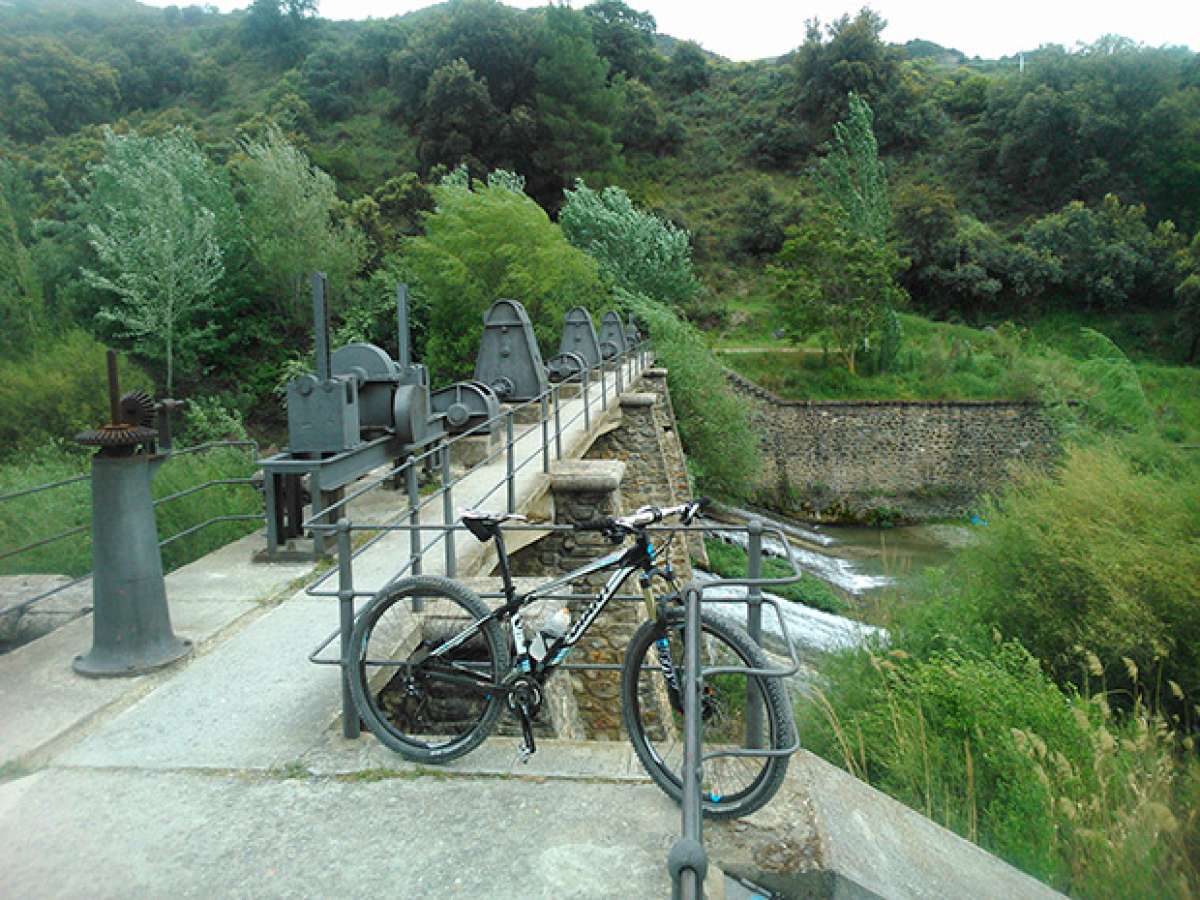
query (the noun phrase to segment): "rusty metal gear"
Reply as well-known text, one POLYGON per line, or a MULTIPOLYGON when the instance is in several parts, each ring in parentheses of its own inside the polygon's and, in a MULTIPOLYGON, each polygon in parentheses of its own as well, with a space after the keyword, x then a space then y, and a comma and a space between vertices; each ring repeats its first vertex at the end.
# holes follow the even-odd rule
POLYGON ((80 444, 111 448, 126 447, 131 447, 157 439, 157 432, 152 429, 129 423, 110 423, 93 430, 84 431, 75 437, 80 444))
POLYGON ((141 390, 135 390, 122 396, 119 403, 122 422, 148 428, 152 428, 155 424, 156 408, 155 402, 149 394, 141 390))

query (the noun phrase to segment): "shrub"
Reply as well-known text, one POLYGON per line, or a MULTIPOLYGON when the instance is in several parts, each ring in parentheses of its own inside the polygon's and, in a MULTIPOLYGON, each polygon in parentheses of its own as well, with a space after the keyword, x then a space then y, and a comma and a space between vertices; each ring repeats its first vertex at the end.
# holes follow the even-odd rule
POLYGON ((627 310, 648 326, 658 360, 669 369, 668 380, 682 440, 688 455, 688 463, 699 485, 711 493, 731 498, 745 498, 752 490, 760 467, 758 441, 749 421, 746 405, 735 396, 729 386, 722 366, 708 349, 701 334, 664 305, 642 296, 618 290, 617 296, 627 310))
MULTIPOLYGON (((48 444, 71 444, 79 431, 98 427, 109 419, 106 373, 106 347, 81 330, 73 330, 61 335, 46 337, 20 355, 0 357, 0 459, 21 457, 30 451, 48 444)), ((118 364, 122 390, 154 389, 147 375, 122 357, 118 364)))
POLYGON ((925 649, 963 641, 976 642, 993 628, 1025 645, 1061 683, 1085 684, 1088 674, 1080 668, 1079 646, 1091 649, 1116 683, 1122 681, 1126 656, 1142 670, 1176 682, 1190 696, 1200 695, 1200 542, 1200 499, 1194 470, 1145 471, 1114 443, 1104 442, 1092 447, 1070 447, 1054 477, 1025 469, 983 515, 990 523, 977 542, 960 552, 944 576, 930 585, 908 625, 910 639, 925 649))
MULTIPOLYGON (((91 498, 89 481, 83 481, 0 504, 0 546, 15 548, 81 525, 84 530, 79 534, 0 562, 0 574, 43 572, 78 576, 91 569, 91 498)), ((211 518, 227 515, 262 514, 262 499, 250 484, 216 485, 157 506, 156 517, 160 539, 170 537, 211 518)), ((154 475, 151 485, 153 496, 164 497, 210 480, 248 477, 256 466, 247 450, 225 449, 171 457, 154 475)), ((44 448, 27 459, 0 464, 0 494, 89 472, 89 458, 83 453, 44 448)), ((261 520, 216 523, 163 547, 163 570, 175 569, 261 526, 261 520)))
POLYGON ((556 348, 566 310, 578 305, 597 311, 605 293, 594 260, 568 243, 560 229, 532 199, 502 180, 492 179, 487 185, 475 181, 473 188, 450 181, 433 190, 437 209, 425 217, 425 236, 409 239, 402 263, 414 274, 414 294, 427 308, 425 358, 434 384, 471 376, 473 361, 478 349, 484 312, 496 299, 507 298, 521 301, 529 315, 541 346, 556 348))
POLYGON ((1124 716, 1112 711, 1104 694, 1084 698, 1059 690, 1018 642, 990 643, 981 650, 945 650, 918 657, 898 648, 883 656, 863 650, 838 654, 823 670, 830 684, 796 709, 808 748, 1052 885, 1082 896, 1190 896, 1196 882, 1195 866, 1187 860, 1188 844, 1196 840, 1195 761, 1176 762, 1174 744, 1163 723, 1139 708, 1124 716))

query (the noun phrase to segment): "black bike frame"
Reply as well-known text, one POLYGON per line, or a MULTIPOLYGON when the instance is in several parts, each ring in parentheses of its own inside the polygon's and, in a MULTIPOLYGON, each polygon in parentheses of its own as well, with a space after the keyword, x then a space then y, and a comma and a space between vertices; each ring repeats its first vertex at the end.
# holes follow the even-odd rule
MULTIPOLYGON (((475 635, 490 621, 503 621, 510 616, 516 653, 513 670, 545 677, 564 661, 573 646, 579 642, 599 615, 618 592, 630 575, 640 569, 648 573, 653 570, 655 550, 652 543, 644 533, 637 534, 635 544, 609 553, 571 572, 553 579, 518 597, 513 586, 502 534, 497 530, 495 534, 499 564, 507 602, 418 659, 408 661, 415 666, 444 655, 475 635), (522 626, 521 609, 575 580, 609 569, 614 571, 568 632, 550 645, 543 661, 535 665, 528 652, 529 646, 522 626)), ((512 689, 502 683, 503 677, 497 682, 486 681, 463 667, 451 664, 455 670, 473 676, 469 680, 442 673, 428 673, 434 678, 473 687, 483 691, 506 693, 512 689)))

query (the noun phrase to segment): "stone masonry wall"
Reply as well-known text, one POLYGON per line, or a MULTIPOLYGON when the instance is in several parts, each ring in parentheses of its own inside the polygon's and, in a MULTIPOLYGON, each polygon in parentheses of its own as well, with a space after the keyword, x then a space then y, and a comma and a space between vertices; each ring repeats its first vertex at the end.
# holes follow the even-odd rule
POLYGON ((1008 480, 1013 462, 1044 464, 1058 456, 1059 445, 1052 426, 1039 404, 1026 402, 784 401, 733 372, 726 372, 735 393, 751 402, 751 422, 760 439, 763 461, 760 488, 763 502, 777 509, 819 518, 876 520, 894 517, 917 519, 962 515, 981 494, 996 490, 1008 480))

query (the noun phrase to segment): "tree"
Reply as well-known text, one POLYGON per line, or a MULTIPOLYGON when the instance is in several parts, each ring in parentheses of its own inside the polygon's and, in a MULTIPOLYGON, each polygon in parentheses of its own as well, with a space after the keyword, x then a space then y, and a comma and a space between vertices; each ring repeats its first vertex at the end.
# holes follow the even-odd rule
POLYGON ((891 311, 907 298, 894 279, 906 264, 886 242, 891 216, 885 171, 878 157, 870 107, 860 97, 850 94, 848 120, 834 125, 832 147, 813 173, 820 197, 812 214, 798 228, 790 230, 779 256, 781 265, 775 269, 775 292, 782 305, 782 315, 794 339, 820 329, 831 336, 852 375, 857 372, 858 351, 868 348, 871 336, 889 321, 891 311))
POLYGON ((849 113, 846 119, 833 125, 833 137, 828 154, 819 162, 814 173, 814 180, 826 202, 837 209, 847 219, 849 227, 868 239, 881 243, 886 240, 891 214, 885 169, 878 155, 878 147, 873 128, 874 116, 868 104, 857 95, 851 94, 848 99, 849 113))
POLYGON ((674 90, 681 94, 689 94, 708 86, 710 75, 707 56, 698 44, 689 41, 680 44, 672 55, 665 69, 664 79, 674 90))
POLYGON ((0 331, 0 346, 9 354, 28 345, 39 329, 42 317, 42 305, 41 290, 28 253, 20 240, 12 212, 4 191, 0 189, 0 316, 6 325, 0 331))
POLYGON ((314 271, 325 271, 335 292, 344 289, 358 270, 367 250, 362 233, 335 218, 343 211, 333 178, 315 166, 273 126, 269 126, 261 139, 243 142, 235 170, 245 187, 244 215, 252 252, 269 293, 273 295, 281 310, 294 324, 305 321, 308 309, 304 301, 305 276, 314 271))
POLYGON ((656 21, 650 13, 635 11, 620 0, 599 0, 583 8, 583 13, 590 22, 595 46, 600 55, 609 61, 611 75, 624 74, 629 77, 643 79, 653 74, 658 58, 654 51, 654 36, 656 32, 656 21))
POLYGON ((1171 305, 1175 280, 1172 263, 1183 242, 1170 222, 1162 223, 1152 230, 1145 220, 1145 208, 1137 204, 1124 205, 1114 194, 1108 194, 1098 206, 1090 207, 1077 200, 1069 203, 1059 211, 1043 217, 1029 227, 1024 236, 1025 244, 1054 258, 1058 265, 1054 280, 1063 299, 1090 309, 1119 309, 1131 303, 1164 307, 1171 305))
POLYGON ((318 0, 253 0, 248 9, 242 28, 243 42, 248 45, 263 47, 271 55, 281 60, 288 61, 296 59, 303 54, 305 38, 318 7, 318 0))
POLYGON ((464 171, 433 189, 436 209, 425 217, 425 234, 407 241, 402 262, 414 275, 414 295, 428 337, 424 358, 435 384, 469 376, 481 335, 483 313, 497 298, 512 298, 524 304, 543 348, 556 346, 566 310, 578 304, 598 312, 605 293, 594 261, 565 241, 561 230, 532 199, 517 189, 520 181, 510 174, 468 185, 464 171))
POLYGON ((538 44, 540 55, 536 68, 537 81, 536 102, 537 116, 550 139, 534 153, 534 160, 546 174, 556 178, 560 187, 575 177, 608 173, 617 166, 619 148, 612 139, 613 126, 617 113, 618 94, 606 84, 608 64, 597 54, 587 22, 581 14, 565 7, 549 7, 544 10, 538 44))
POLYGON ((1200 345, 1200 232, 1197 233, 1188 249, 1180 254, 1180 268, 1184 278, 1174 290, 1176 301, 1175 324, 1188 348, 1185 359, 1189 363, 1195 363, 1200 345))
POLYGON ((427 169, 438 163, 453 167, 466 160, 477 172, 484 168, 481 160, 487 159, 492 150, 497 112, 492 103, 486 83, 477 77, 465 60, 457 59, 435 71, 429 80, 424 102, 425 113, 417 127, 419 140, 418 157, 427 169))
POLYGON ((596 193, 581 180, 576 182, 575 190, 564 191, 565 202, 560 214, 560 222, 564 233, 570 242, 596 260, 602 273, 613 283, 627 291, 640 294, 661 302, 684 304, 698 293, 700 287, 692 270, 690 240, 686 231, 636 208, 624 190, 613 186, 596 193))
POLYGON ((794 64, 798 91, 796 105, 804 121, 811 123, 816 134, 823 137, 835 122, 846 120, 850 113, 847 100, 852 93, 875 107, 898 87, 904 53, 901 49, 885 44, 879 36, 887 23, 879 14, 865 7, 853 19, 845 14, 823 30, 817 19, 808 20, 805 43, 796 51, 794 64))
POLYGON ((883 326, 893 308, 903 303, 905 296, 893 279, 903 263, 893 250, 852 228, 844 217, 829 214, 810 217, 801 226, 791 229, 779 255, 780 266, 775 269, 776 295, 783 301, 782 318, 791 335, 796 339, 819 330, 828 333, 851 374, 856 374, 859 351, 869 348, 870 337, 883 326))
POLYGON ((199 333, 193 315, 207 303, 209 293, 225 274, 216 215, 188 190, 186 173, 208 172, 214 178, 210 165, 191 139, 178 132, 164 138, 122 137, 106 132, 104 159, 90 170, 92 193, 87 233, 99 263, 99 270, 85 269, 83 275, 93 287, 118 295, 119 305, 100 310, 99 318, 116 324, 144 356, 165 362, 165 391, 173 392, 177 346, 195 340, 199 333))
POLYGON ((56 41, 38 37, 28 38, 0 38, 0 106, 4 111, 0 126, 13 137, 32 142, 39 141, 51 134, 66 134, 90 123, 105 120, 117 107, 120 97, 116 73, 110 66, 81 58, 56 41))

